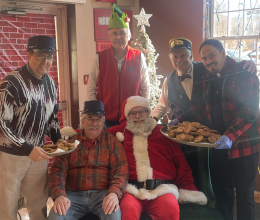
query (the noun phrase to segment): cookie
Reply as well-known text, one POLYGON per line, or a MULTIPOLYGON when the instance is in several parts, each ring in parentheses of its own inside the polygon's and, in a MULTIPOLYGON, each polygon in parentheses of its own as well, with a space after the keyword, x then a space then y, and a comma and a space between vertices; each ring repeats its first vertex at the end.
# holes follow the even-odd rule
POLYGON ((183 127, 179 127, 176 129, 174 129, 174 132, 179 134, 184 132, 184 128, 183 127))
POLYGON ((182 134, 176 135, 176 139, 184 141, 187 141, 188 137, 188 135, 183 133, 182 134))
POLYGON ((191 135, 188 136, 188 141, 190 142, 194 142, 195 137, 191 135))
POLYGON ((181 124, 185 126, 191 125, 190 124, 190 122, 186 121, 185 121, 181 124))
POLYGON ((201 135, 200 135, 196 137, 195 136, 194 142, 196 143, 200 142, 205 138, 201 135))
POLYGON ((219 134, 220 133, 216 130, 210 130, 211 133, 219 134))
POLYGON ((170 137, 175 137, 176 135, 176 134, 173 130, 169 132, 168 135, 170 137))
POLYGON ((208 137, 208 141, 211 143, 216 143, 218 139, 218 138, 212 135, 208 137))
POLYGON ((201 128, 201 124, 197 122, 191 122, 191 125, 196 128, 198 129, 201 128))

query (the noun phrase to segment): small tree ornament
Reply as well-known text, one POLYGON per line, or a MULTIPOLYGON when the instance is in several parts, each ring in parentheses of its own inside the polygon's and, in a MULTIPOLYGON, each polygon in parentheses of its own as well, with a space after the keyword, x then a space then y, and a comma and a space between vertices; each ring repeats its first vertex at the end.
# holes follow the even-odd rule
POLYGON ((131 43, 132 47, 141 51, 144 53, 146 60, 148 71, 150 82, 150 95, 149 104, 151 109, 154 109, 158 102, 161 90, 159 87, 161 82, 160 79, 164 76, 160 75, 156 75, 156 69, 157 69, 155 64, 159 54, 155 54, 156 51, 145 29, 145 25, 149 27, 150 25, 148 19, 153 15, 151 14, 146 14, 144 9, 142 7, 140 14, 138 15, 134 15, 132 16, 138 20, 137 27, 139 27, 139 34, 136 40, 131 43))

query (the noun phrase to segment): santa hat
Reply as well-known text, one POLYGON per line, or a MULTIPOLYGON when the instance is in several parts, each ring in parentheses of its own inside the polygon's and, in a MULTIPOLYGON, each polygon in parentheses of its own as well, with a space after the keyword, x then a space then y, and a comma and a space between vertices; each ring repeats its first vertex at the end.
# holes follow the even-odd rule
POLYGON ((132 96, 126 100, 126 102, 124 112, 125 117, 128 117, 128 115, 132 108, 137 107, 145 107, 148 111, 150 115, 151 111, 151 108, 150 110, 148 99, 144 98, 140 96, 132 96))

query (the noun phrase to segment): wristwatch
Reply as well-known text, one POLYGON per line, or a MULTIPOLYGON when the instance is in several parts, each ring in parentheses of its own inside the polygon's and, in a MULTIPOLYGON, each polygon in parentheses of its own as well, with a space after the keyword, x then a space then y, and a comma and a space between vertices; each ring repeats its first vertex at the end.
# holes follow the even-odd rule
POLYGON ((160 120, 156 117, 152 117, 158 122, 160 120))

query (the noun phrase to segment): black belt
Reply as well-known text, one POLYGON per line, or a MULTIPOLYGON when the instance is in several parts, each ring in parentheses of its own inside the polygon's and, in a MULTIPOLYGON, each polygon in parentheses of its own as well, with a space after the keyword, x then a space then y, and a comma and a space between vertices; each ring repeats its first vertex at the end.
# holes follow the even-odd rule
POLYGON ((139 182, 136 180, 130 180, 127 182, 134 185, 138 188, 137 189, 143 188, 149 190, 153 190, 157 187, 162 184, 170 184, 174 183, 170 180, 161 180, 153 179, 149 179, 143 182, 139 182))

